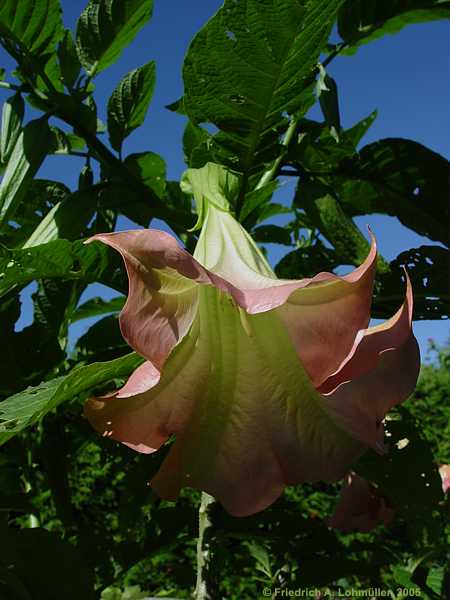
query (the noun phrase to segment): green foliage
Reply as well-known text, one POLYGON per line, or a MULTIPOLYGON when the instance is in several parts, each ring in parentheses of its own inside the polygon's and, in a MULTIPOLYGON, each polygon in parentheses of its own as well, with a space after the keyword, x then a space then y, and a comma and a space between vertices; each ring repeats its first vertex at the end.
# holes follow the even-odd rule
POLYGON ((390 263, 390 270, 379 279, 379 289, 375 299, 374 315, 381 318, 389 316, 394 301, 400 306, 403 293, 403 285, 401 281, 405 266, 413 285, 415 302, 415 319, 448 319, 450 314, 450 282, 447 275, 450 268, 450 253, 447 249, 437 246, 421 246, 401 253, 395 260, 390 263))
POLYGON ((4 0, 0 9, 0 35, 6 39, 8 44, 17 44, 27 52, 39 56, 51 53, 62 36, 63 32, 61 16, 61 10, 59 0, 4 0))
POLYGON ((10 223, 2 227, 0 242, 10 248, 19 247, 27 241, 41 224, 42 216, 49 213, 61 202, 69 195, 70 191, 64 184, 47 180, 37 179, 33 179, 30 183, 22 201, 17 208, 15 216, 17 227, 10 223))
POLYGON ((221 131, 210 142, 218 148, 216 157, 225 156, 230 165, 246 174, 275 158, 279 152, 279 134, 287 126, 284 114, 305 113, 313 102, 312 89, 313 73, 320 51, 327 39, 337 11, 343 0, 322 0, 304 5, 293 0, 283 0, 275 4, 268 1, 244 0, 237 2, 226 0, 223 7, 195 37, 186 56, 183 73, 185 85, 184 109, 194 123, 211 122, 221 131))
POLYGON ((50 150, 50 131, 46 118, 42 117, 28 123, 17 138, 0 185, 0 223, 4 224, 12 219, 26 192, 29 185, 50 150))
POLYGON ((81 63, 91 77, 97 74, 115 62, 123 50, 134 38, 138 32, 152 16, 153 0, 90 0, 88 5, 82 13, 78 21, 76 39, 76 48, 81 63))
POLYGON ((152 97, 156 80, 156 70, 154 60, 142 67, 135 69, 125 76, 114 91, 108 102, 108 127, 111 144, 116 150, 120 150, 124 140, 129 134, 143 123, 152 97))
POLYGON ((440 464, 450 464, 450 431, 449 408, 450 384, 450 344, 441 347, 437 346, 431 340, 430 349, 435 360, 422 365, 421 371, 416 391, 406 406, 409 411, 420 425, 424 436, 430 443, 436 462, 440 464))
POLYGON ((71 243, 67 240, 60 239, 24 249, 12 250, 0 246, 0 297, 5 295, 13 289, 27 284, 35 279, 49 278, 72 279, 86 278, 92 281, 98 280, 112 268, 109 262, 110 253, 97 244, 88 246, 80 242, 71 243))
POLYGON ((323 184, 312 182, 299 185, 295 200, 298 207, 306 210, 314 225, 334 246, 341 259, 345 263, 358 265, 362 263, 369 251, 369 245, 366 239, 342 208, 332 190, 326 188, 323 184))
POLYGON ((27 427, 37 422, 46 414, 54 409, 62 403, 94 388, 105 384, 116 378, 127 377, 143 360, 133 352, 121 358, 104 363, 84 366, 76 368, 66 377, 62 376, 44 383, 36 387, 27 389, 13 396, 2 402, 0 410, 0 445, 27 427))
POLYGON ((263 225, 258 227, 253 230, 252 236, 257 242, 262 243, 276 243, 291 246, 292 242, 290 232, 285 229, 285 228, 274 225, 263 225))
POLYGON ((3 103, 0 140, 0 159, 2 164, 7 164, 21 131, 22 127, 21 127, 24 114, 24 102, 22 96, 16 92, 16 94, 3 103))
POLYGON ((164 197, 166 182, 166 168, 164 160, 158 154, 150 152, 145 153, 133 154, 128 156, 124 162, 129 171, 143 184, 153 190, 160 199, 164 197))
POLYGON ((360 45, 368 43, 388 34, 396 33, 409 24, 450 18, 450 3, 445 0, 391 0, 387 2, 381 2, 377 0, 347 0, 338 13, 338 30, 341 37, 351 47, 346 50, 347 55, 354 53, 360 45))
POLYGON ((98 316, 110 313, 117 313, 124 307, 125 298, 121 296, 106 302, 102 297, 95 297, 78 306, 72 317, 72 323, 82 319, 98 316))
POLYGON ((81 68, 72 34, 70 30, 65 30, 63 39, 61 41, 58 47, 58 57, 61 74, 61 78, 68 90, 71 90, 74 86, 80 73, 81 68))
POLYGON ((357 157, 343 168, 344 179, 339 188, 342 200, 346 204, 349 215, 383 213, 398 217, 401 223, 422 235, 450 246, 450 239, 447 223, 450 217, 448 198, 450 190, 450 163, 443 157, 418 143, 408 140, 392 138, 381 140, 362 148, 357 157))
POLYGON ((96 596, 93 587, 94 580, 92 571, 86 567, 83 556, 71 545, 59 539, 53 534, 43 529, 37 528, 17 530, 11 529, 2 531, 2 543, 0 553, 0 591, 1 597, 28 600, 35 598, 45 598, 49 600, 58 600, 62 597, 72 600, 78 600, 82 598, 88 600, 94 600, 96 596), (78 574, 76 578, 72 576, 74 572, 78 574))

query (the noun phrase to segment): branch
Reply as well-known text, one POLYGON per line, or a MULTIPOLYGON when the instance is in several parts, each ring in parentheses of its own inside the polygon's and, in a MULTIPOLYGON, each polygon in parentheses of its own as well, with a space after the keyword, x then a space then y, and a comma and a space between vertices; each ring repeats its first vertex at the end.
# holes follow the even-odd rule
POLYGON ((350 45, 344 41, 343 43, 336 45, 334 50, 329 55, 322 63, 322 65, 325 69, 345 48, 346 48, 350 45))
POLYGON ((215 502, 214 498, 205 492, 202 492, 201 503, 199 510, 199 532, 197 544, 197 577, 194 595, 195 600, 214 600, 214 597, 209 579, 210 565, 210 555, 209 530, 212 524, 209 513, 211 505, 215 502))

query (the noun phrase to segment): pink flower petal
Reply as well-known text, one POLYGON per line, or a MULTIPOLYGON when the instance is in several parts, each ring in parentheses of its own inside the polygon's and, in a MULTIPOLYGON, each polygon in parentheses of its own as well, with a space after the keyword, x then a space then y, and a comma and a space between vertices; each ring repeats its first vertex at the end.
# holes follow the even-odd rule
MULTIPOLYGON (((365 263, 345 278, 323 272, 314 278, 297 281, 282 281, 249 267, 245 281, 239 281, 229 260, 217 266, 217 271, 208 270, 184 250, 172 236, 154 229, 101 235, 93 237, 115 248, 123 255, 130 281, 129 297, 120 317, 123 336, 146 360, 121 390, 107 397, 88 400, 85 414, 97 431, 144 453, 153 452, 174 434, 177 438, 152 484, 163 497, 175 498, 182 486, 195 487, 213 494, 234 515, 248 515, 266 507, 280 495, 285 485, 308 481, 335 481, 343 477, 351 464, 368 446, 381 443, 378 424, 388 406, 402 400, 413 376, 397 374, 401 367, 414 370, 417 352, 412 335, 398 348, 378 353, 376 361, 365 360, 369 367, 350 382, 343 381, 328 394, 320 394, 314 386, 343 371, 364 346, 352 348, 357 332, 367 326, 376 257, 375 242, 365 263), (390 400, 378 400, 372 396, 386 392, 390 400)), ((241 231, 235 222, 233 235, 240 240, 241 231)), ((255 253, 255 269, 261 257, 255 253)), ((252 261, 252 247, 246 249, 252 261)))
POLYGON ((363 478, 354 473, 350 473, 342 490, 340 498, 333 515, 328 521, 329 526, 340 530, 344 532, 358 532, 367 533, 380 524, 388 525, 392 520, 394 516, 394 510, 387 503, 384 497, 380 495, 376 488, 363 478))
POLYGON ((439 473, 441 477, 442 481, 442 487, 444 494, 448 492, 450 489, 450 465, 448 465, 444 464, 439 467, 439 473))
POLYGON ((406 295, 404 303, 394 316, 384 323, 377 326, 359 331, 357 335, 351 350, 339 366, 335 373, 331 374, 321 385, 318 389, 323 393, 328 393, 334 390, 342 383, 354 379, 375 367, 378 362, 380 353, 390 349, 398 348, 407 343, 412 334, 411 326, 412 322, 413 300, 412 288, 409 277, 406 272, 406 295))
POLYGON ((369 322, 377 255, 375 239, 372 234, 371 251, 362 265, 346 276, 340 277, 327 273, 321 273, 291 295, 285 305, 280 308, 279 312, 290 334, 299 356, 314 384, 318 386, 338 368, 351 349, 358 331, 367 327, 369 322))
POLYGON ((327 402, 328 407, 339 423, 357 439, 379 451, 383 451, 383 430, 381 422, 387 412, 392 408, 407 399, 414 390, 420 369, 420 356, 417 342, 412 333, 411 325, 413 302, 411 284, 407 276, 407 289, 405 302, 393 318, 381 325, 360 332, 351 351, 335 373, 328 378, 319 388, 327 402))
MULTIPOLYGON (((145 392, 129 398, 112 397, 87 401, 85 414, 97 430, 141 452, 152 452, 174 434, 176 439, 152 485, 163 498, 174 499, 184 485, 211 492, 233 515, 250 515, 271 504, 282 492, 286 484, 321 480, 334 481, 343 477, 350 463, 364 451, 364 447, 345 433, 326 412, 322 399, 299 364, 297 354, 276 312, 246 316, 247 322, 244 329, 238 309, 213 288, 203 288, 199 305, 199 315, 189 332, 171 355, 165 366, 159 384, 145 392)), ((131 377, 139 384, 140 373, 131 377)))
POLYGON ((196 313, 198 289, 194 282, 211 285, 231 295, 235 302, 251 315, 281 307, 281 316, 289 330, 300 357, 314 383, 318 385, 337 368, 350 349, 357 331, 367 326, 376 264, 376 245, 373 236, 371 250, 365 262, 348 275, 341 277, 328 273, 320 273, 313 278, 294 281, 280 280, 255 273, 247 278, 248 288, 238 288, 231 282, 204 267, 180 246, 173 236, 159 230, 139 230, 97 235, 88 241, 100 241, 111 246, 120 252, 126 265, 130 283, 128 299, 120 317, 121 330, 126 342, 160 370, 171 351, 187 332, 196 313))

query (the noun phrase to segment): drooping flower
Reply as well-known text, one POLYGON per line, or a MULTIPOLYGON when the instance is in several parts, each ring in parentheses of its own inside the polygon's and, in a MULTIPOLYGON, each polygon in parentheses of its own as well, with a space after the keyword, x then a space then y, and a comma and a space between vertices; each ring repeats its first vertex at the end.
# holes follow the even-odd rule
POLYGON ((361 266, 343 277, 323 272, 308 280, 279 280, 252 239, 231 214, 228 199, 236 197, 239 181, 236 175, 210 163, 201 169, 187 170, 182 186, 193 193, 202 229, 193 257, 171 235, 157 230, 140 230, 96 235, 89 241, 98 240, 121 252, 129 277, 129 296, 119 319, 124 340, 147 360, 132 374, 125 386, 108 397, 89 399, 84 412, 95 429, 141 452, 152 453, 174 435, 176 440, 151 484, 161 497, 174 500, 183 486, 194 487, 214 495, 231 514, 248 515, 266 508, 281 494, 285 486, 307 481, 337 481, 345 476, 351 463, 369 447, 383 452, 383 428, 381 423, 387 411, 407 398, 414 389, 419 369, 418 345, 411 331, 412 293, 409 280, 404 304, 387 323, 368 329, 377 250, 373 239, 368 257, 361 266))
POLYGON ((329 526, 340 530, 344 532, 356 532, 367 533, 380 524, 388 525, 393 519, 395 512, 393 508, 389 506, 388 502, 378 490, 373 485, 363 478, 355 473, 351 472, 347 477, 338 502, 333 515, 328 521, 329 526))

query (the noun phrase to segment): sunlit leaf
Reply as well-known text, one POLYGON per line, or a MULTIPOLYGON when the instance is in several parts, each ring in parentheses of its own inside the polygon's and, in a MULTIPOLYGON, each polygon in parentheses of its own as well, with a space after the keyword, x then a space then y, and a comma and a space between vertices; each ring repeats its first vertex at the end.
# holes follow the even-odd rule
MULTIPOLYGON (((58 239, 44 244, 24 249, 12 250, 0 246, 0 296, 5 295, 9 290, 18 286, 22 286, 34 280, 43 278, 72 280, 73 279, 84 279, 88 282, 97 280, 102 282, 104 274, 108 280, 114 274, 120 263, 111 258, 111 254, 102 250, 98 245, 84 245, 81 241, 72 242, 62 239, 58 239)), ((115 287, 122 292, 123 286, 119 284, 124 278, 119 278, 115 287)))
POLYGON ((66 29, 63 38, 58 47, 58 57, 61 75, 63 81, 65 85, 69 90, 72 89, 80 73, 81 67, 76 50, 75 44, 70 30, 66 29))
POLYGON ((66 198, 70 194, 70 190, 62 183, 48 180, 38 179, 34 179, 30 183, 22 201, 15 212, 14 217, 14 222, 10 222, 3 226, 0 238, 0 242, 9 248, 15 248, 20 247, 47 218, 48 214, 55 206, 66 198))
POLYGON ((51 133, 45 116, 28 123, 18 137, 13 149, 0 186, 0 224, 2 225, 11 219, 18 208, 32 179, 38 170, 50 149, 51 143, 51 133))
POLYGON ((125 297, 121 296, 110 300, 105 300, 100 297, 93 298, 85 302, 77 308, 72 316, 71 321, 73 323, 80 320, 112 313, 116 313, 123 309, 125 301, 125 297))
POLYGON ((97 208, 97 194, 91 190, 83 190, 69 195, 62 201, 56 204, 39 223, 32 233, 26 240, 22 247, 29 248, 51 242, 59 238, 63 238, 67 240, 74 240, 79 238, 86 234, 87 227, 89 223, 94 215, 97 208))
POLYGON ((0 445, 4 444, 9 439, 24 429, 34 424, 52 410, 64 402, 76 398, 79 394, 84 394, 95 387, 102 386, 117 378, 126 377, 144 360, 134 353, 130 354, 109 362, 93 364, 76 368, 68 375, 45 382, 38 386, 26 390, 8 398, 0 404, 0 445))
POLYGON ((2 0, 0 7, 0 35, 10 42, 17 43, 28 51, 36 55, 52 52, 63 33, 60 4, 59 0, 2 0))
POLYGON ((153 6, 153 0, 91 0, 80 16, 77 27, 76 46, 79 58, 81 63, 89 75, 93 76, 111 65, 119 57, 123 50, 134 38, 138 32, 147 22, 151 18, 153 6))
POLYGON ((246 194, 244 203, 239 216, 241 222, 248 226, 247 221, 253 220, 253 224, 257 222, 260 215, 271 199, 278 186, 278 182, 274 180, 261 187, 254 190, 246 194))
POLYGON ((354 223, 346 214, 332 191, 320 183, 310 182, 299 185, 295 199, 297 207, 306 210, 307 214, 319 230, 333 245, 343 264, 353 264, 358 265, 363 262, 369 251, 369 244, 367 240, 354 223))
POLYGON ((154 191, 156 195, 161 199, 164 195, 166 183, 166 168, 165 161, 158 154, 151 152, 147 152, 129 155, 124 162, 125 165, 133 175, 145 185, 154 191))
POLYGON ((13 150, 22 129, 22 122, 24 114, 24 102, 22 96, 18 93, 4 101, 2 112, 1 130, 0 139, 0 155, 2 163, 7 163, 13 150))
POLYGON ((273 159, 279 153, 279 133, 287 127, 286 113, 306 112, 312 101, 313 72, 321 51, 327 40, 338 9, 343 0, 319 0, 305 5, 293 0, 281 0, 277 3, 267 0, 226 0, 224 5, 193 40, 185 60, 184 69, 185 90, 184 107, 193 123, 211 122, 221 131, 215 138, 216 143, 235 156, 235 168, 247 174, 256 166, 273 159))
POLYGON ((108 102, 108 128, 111 144, 116 150, 120 150, 124 139, 134 130, 143 123, 153 94, 156 79, 155 63, 152 61, 144 66, 133 70, 123 78, 112 94, 108 102))

